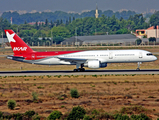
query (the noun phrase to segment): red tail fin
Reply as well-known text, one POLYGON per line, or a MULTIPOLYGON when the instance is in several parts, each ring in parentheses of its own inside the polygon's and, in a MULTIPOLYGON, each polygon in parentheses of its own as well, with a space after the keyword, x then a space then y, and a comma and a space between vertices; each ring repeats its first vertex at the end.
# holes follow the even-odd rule
POLYGON ((24 54, 34 52, 20 37, 13 31, 11 30, 4 30, 8 39, 13 51, 15 55, 24 54))

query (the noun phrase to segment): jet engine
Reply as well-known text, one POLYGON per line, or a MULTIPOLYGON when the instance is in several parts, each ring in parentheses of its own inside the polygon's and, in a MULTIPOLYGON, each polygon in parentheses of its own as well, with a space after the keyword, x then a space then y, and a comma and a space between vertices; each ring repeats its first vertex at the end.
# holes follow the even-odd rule
POLYGON ((85 62, 84 67, 93 68, 91 69, 96 69, 100 68, 107 67, 107 63, 101 63, 100 61, 96 60, 91 60, 93 61, 88 61, 88 63, 86 63, 85 62))

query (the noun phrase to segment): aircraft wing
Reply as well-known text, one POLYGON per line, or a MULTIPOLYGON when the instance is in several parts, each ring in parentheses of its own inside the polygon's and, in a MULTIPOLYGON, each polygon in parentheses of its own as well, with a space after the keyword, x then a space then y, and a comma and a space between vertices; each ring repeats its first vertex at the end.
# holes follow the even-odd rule
POLYGON ((98 60, 96 59, 85 59, 75 58, 71 58, 59 57, 55 57, 61 60, 63 60, 67 62, 78 63, 80 63, 81 64, 86 62, 90 60, 98 60))
POLYGON ((69 62, 79 63, 83 63, 87 61, 89 59, 85 59, 73 58, 69 58, 59 57, 55 57, 61 60, 63 60, 69 62))

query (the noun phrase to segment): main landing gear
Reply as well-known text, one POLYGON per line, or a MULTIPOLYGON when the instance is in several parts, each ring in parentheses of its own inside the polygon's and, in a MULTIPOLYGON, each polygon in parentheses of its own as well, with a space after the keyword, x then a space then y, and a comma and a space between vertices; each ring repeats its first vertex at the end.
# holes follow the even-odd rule
POLYGON ((140 64, 142 64, 142 62, 137 62, 138 66, 138 68, 135 70, 139 71, 140 70, 139 66, 140 68, 140 64))
POLYGON ((79 69, 74 69, 74 72, 84 72, 86 70, 83 68, 77 68, 79 69))
POLYGON ((75 72, 84 72, 85 70, 83 67, 85 66, 82 64, 76 64, 76 69, 72 70, 75 72), (81 67, 81 68, 78 67, 82 66, 81 67))

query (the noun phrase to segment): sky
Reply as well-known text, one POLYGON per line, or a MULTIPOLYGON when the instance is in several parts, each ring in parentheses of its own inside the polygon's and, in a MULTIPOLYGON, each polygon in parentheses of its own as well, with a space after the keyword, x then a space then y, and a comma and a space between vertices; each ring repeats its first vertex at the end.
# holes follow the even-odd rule
POLYGON ((117 10, 125 9, 135 11, 141 13, 149 11, 152 9, 159 10, 159 0, 0 0, 0 13, 2 13, 6 11, 13 10, 19 11, 20 10, 24 10, 28 12, 30 12, 34 10, 39 11, 44 11, 48 10, 53 11, 51 12, 57 11, 72 12, 76 12, 81 13, 82 11, 89 10, 94 10, 96 7, 96 3, 97 1, 98 9, 103 11, 108 10, 119 11, 117 10))

